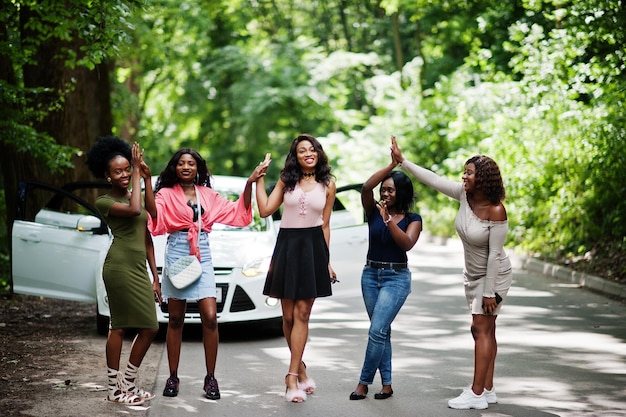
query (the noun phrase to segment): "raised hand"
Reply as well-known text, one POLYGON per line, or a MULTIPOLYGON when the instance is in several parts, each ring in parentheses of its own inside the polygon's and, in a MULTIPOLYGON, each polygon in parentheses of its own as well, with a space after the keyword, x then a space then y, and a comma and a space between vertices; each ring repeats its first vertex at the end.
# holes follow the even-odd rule
POLYGON ((252 182, 256 182, 257 181, 261 178, 266 175, 267 170, 271 162, 271 155, 270 153, 266 153, 265 159, 259 163, 255 169, 250 176, 249 180, 252 182))
POLYGON ((403 157, 401 148, 400 148, 397 143, 396 138, 393 134, 391 137, 391 148, 390 146, 392 160, 398 164, 400 164, 404 161, 404 157, 403 157))
POLYGON ((151 179, 151 171, 148 165, 142 159, 141 164, 141 174, 142 178, 146 179, 151 179))
POLYGON ((133 167, 133 169, 141 169, 141 164, 143 152, 140 151, 139 144, 135 141, 132 146, 132 151, 131 153, 132 159, 131 163, 133 167))
POLYGON ((144 152, 143 148, 140 151, 140 146, 137 141, 133 145, 133 167, 138 166, 141 176, 144 180, 151 179, 151 171, 149 167, 143 158, 144 152), (139 162, 138 165, 135 165, 135 158, 137 158, 139 162))

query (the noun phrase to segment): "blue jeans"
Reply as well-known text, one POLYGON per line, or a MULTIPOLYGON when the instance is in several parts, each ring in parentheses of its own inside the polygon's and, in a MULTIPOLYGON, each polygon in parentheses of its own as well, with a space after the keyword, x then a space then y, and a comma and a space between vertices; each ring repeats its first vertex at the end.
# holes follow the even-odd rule
POLYGON ((380 370, 382 385, 392 385, 391 372, 392 368, 391 363, 392 352, 391 341, 391 324, 400 310, 411 290, 411 271, 407 268, 401 270, 379 269, 365 266, 362 273, 361 282, 362 292, 367 312, 370 319, 370 326, 368 334, 368 343, 359 383, 366 385, 372 385, 376 371, 380 370))

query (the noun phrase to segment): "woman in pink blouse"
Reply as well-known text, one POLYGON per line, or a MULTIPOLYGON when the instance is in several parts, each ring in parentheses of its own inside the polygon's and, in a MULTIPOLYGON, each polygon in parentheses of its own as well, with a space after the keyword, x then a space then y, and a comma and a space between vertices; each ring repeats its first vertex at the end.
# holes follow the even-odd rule
MULTIPOLYGON (((285 378, 286 388, 285 400, 292 402, 303 402, 315 389, 315 382, 306 375, 306 367, 302 359, 308 335, 309 316, 316 297, 331 296, 331 282, 336 282, 336 276, 329 262, 330 220, 336 189, 326 155, 319 141, 311 135, 301 134, 293 140, 278 182, 268 198, 262 176, 256 187, 257 202, 261 217, 267 217, 284 205, 280 229, 263 293, 281 300, 283 319, 283 330, 291 355, 288 373, 285 378)), ((265 172, 270 163, 269 155, 259 166, 265 172)))
POLYGON ((240 197, 236 202, 229 201, 211 188, 209 171, 206 162, 198 152, 190 148, 183 148, 174 154, 161 174, 156 184, 156 211, 150 212, 151 219, 149 223, 150 232, 154 235, 168 234, 166 249, 165 269, 162 278, 162 299, 168 302, 169 318, 166 339, 170 376, 166 382, 163 396, 174 397, 178 395, 180 381, 177 375, 182 341, 182 334, 187 300, 197 300, 200 312, 207 374, 204 383, 204 390, 207 398, 215 400, 221 398, 217 381, 214 375, 219 340, 217 320, 216 286, 208 235, 214 222, 235 226, 247 226, 252 220, 251 198, 252 184, 262 175, 259 167, 250 176, 240 197), (196 254, 202 265, 202 276, 194 283, 184 289, 177 289, 170 282, 167 270, 179 257, 196 254), (198 201, 200 202, 202 231, 198 231, 198 201))

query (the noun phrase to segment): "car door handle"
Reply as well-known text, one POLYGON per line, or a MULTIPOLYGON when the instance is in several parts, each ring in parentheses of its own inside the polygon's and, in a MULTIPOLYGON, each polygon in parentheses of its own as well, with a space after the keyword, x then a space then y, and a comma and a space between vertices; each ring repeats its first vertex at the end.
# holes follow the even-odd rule
POLYGON ((24 241, 28 241, 37 243, 41 242, 41 239, 39 235, 31 234, 33 235, 23 235, 19 236, 20 239, 24 241))

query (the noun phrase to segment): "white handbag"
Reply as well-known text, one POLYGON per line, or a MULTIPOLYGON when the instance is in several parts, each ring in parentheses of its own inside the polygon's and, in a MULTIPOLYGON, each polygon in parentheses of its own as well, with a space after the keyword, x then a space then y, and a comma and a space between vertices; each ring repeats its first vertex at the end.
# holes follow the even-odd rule
POLYGON ((184 289, 198 280, 202 273, 202 266, 195 255, 187 255, 176 260, 169 268, 169 279, 173 286, 178 289, 184 289))
MULTIPOLYGON (((174 287, 180 290, 185 288, 196 282, 202 276, 202 267, 196 255, 188 255, 179 258, 169 266, 168 275, 170 281, 174 287)), ((201 229, 201 214, 200 195, 196 192, 198 204, 197 205, 198 229, 198 240, 201 229)))

